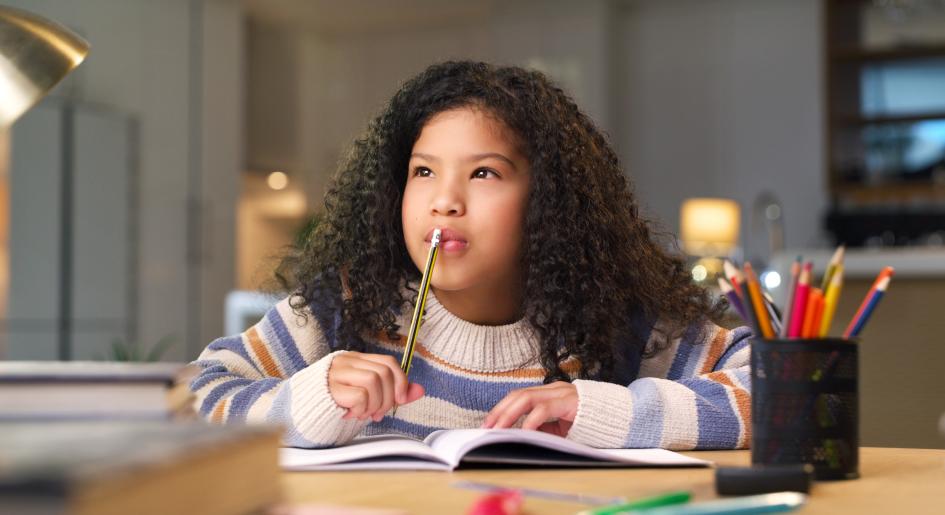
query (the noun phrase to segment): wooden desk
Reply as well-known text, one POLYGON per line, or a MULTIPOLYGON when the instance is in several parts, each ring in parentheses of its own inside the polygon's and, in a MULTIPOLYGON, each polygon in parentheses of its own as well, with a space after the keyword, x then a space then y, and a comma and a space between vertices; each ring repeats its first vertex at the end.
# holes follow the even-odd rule
MULTIPOLYGON (((714 498, 714 470, 706 468, 665 469, 648 469, 592 470, 473 470, 452 472, 325 472, 283 473, 283 483, 286 500, 293 504, 308 503, 381 508, 402 508, 413 514, 462 514, 480 493, 449 486, 453 481, 468 480, 577 493, 622 496, 632 499, 677 490, 692 489, 695 501, 714 498)), ((799 512, 806 514, 867 513, 942 513, 945 508, 945 450, 925 449, 861 448, 861 479, 816 483, 806 506, 799 512)), ((572 514, 586 507, 580 504, 525 498, 525 512, 531 514, 572 514)), ((744 466, 750 463, 750 451, 704 451, 685 454, 709 460, 721 466, 744 466)))

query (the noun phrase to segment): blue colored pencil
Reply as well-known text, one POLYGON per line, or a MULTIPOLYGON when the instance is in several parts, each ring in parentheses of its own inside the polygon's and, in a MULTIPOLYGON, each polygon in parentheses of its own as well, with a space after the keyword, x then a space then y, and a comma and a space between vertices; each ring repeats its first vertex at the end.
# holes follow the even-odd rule
POLYGON ((879 280, 874 290, 871 294, 865 306, 861 310, 857 317, 851 322, 844 335, 845 338, 850 338, 858 336, 869 319, 872 313, 884 295, 891 279, 891 275, 887 275, 879 280))

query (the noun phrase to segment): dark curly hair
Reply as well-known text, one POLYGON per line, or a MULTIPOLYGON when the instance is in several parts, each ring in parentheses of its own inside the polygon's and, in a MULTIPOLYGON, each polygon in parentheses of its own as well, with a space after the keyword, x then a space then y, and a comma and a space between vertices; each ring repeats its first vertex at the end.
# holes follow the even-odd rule
POLYGON ((404 85, 354 144, 326 196, 323 216, 296 256, 283 262, 284 284, 295 292, 291 304, 300 315, 314 299, 331 303, 341 318, 336 328, 341 348, 363 350, 362 335, 397 331, 396 316, 416 298, 408 286, 421 277, 407 253, 400 216, 409 156, 424 124, 436 114, 461 107, 481 108, 496 116, 518 135, 532 175, 525 222, 522 263, 524 280, 522 312, 541 340, 540 362, 546 371, 546 382, 569 379, 559 365, 571 355, 581 363, 580 376, 613 381, 618 354, 648 355, 658 352, 695 322, 719 317, 725 308, 692 282, 682 260, 664 250, 654 239, 648 222, 642 218, 628 180, 606 138, 565 92, 537 71, 465 61, 434 64, 404 85), (643 331, 630 329, 629 320, 644 320, 647 332, 659 321, 656 346, 644 349, 643 331))

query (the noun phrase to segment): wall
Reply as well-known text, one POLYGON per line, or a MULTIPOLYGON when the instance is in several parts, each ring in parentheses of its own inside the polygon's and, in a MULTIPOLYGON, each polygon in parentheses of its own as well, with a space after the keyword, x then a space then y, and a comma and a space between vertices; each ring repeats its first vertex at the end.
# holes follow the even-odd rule
POLYGON ((619 62, 615 110, 619 113, 616 144, 648 212, 662 221, 667 229, 678 232, 678 209, 685 197, 714 196, 734 198, 742 205, 742 237, 750 249, 763 247, 762 236, 751 234, 748 213, 756 195, 765 190, 774 191, 783 204, 787 247, 807 247, 824 243, 819 220, 826 206, 822 124, 821 13, 817 0, 773 0, 762 2, 747 0, 628 1, 620 15, 617 35, 619 62))
POLYGON ((242 20, 241 3, 235 0, 188 1, 32 0, 19 0, 8 3, 54 19, 76 30, 92 43, 89 58, 53 92, 54 96, 100 105, 128 114, 138 122, 138 237, 136 338, 149 345, 166 335, 175 335, 180 343, 167 357, 187 360, 222 330, 223 293, 232 287, 235 207, 242 154, 242 20))

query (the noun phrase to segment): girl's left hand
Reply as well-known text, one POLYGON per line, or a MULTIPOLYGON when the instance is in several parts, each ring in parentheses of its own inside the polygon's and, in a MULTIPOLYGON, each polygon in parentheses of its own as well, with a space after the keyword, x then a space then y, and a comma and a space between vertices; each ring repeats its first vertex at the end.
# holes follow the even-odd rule
POLYGON ((578 402, 577 388, 569 382, 558 381, 550 384, 516 390, 511 392, 496 405, 487 415, 481 428, 511 428, 523 415, 527 415, 523 421, 522 428, 542 431, 566 437, 577 414, 578 402))

